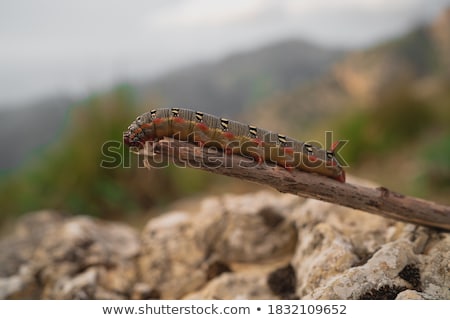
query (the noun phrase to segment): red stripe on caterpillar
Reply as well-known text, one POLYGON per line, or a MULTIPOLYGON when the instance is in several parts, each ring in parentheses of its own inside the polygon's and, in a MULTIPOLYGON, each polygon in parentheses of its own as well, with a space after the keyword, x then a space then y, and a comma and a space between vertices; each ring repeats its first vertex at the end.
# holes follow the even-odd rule
POLYGON ((194 142, 204 146, 214 146, 228 153, 239 153, 253 158, 259 162, 264 161, 275 163, 287 169, 297 168, 303 171, 315 173, 345 182, 345 172, 334 156, 333 150, 327 151, 307 143, 296 140, 289 137, 235 121, 210 115, 202 112, 179 108, 164 108, 151 110, 136 118, 128 128, 123 137, 124 143, 130 147, 141 149, 147 141, 156 141, 164 137, 171 137, 181 140, 194 142))

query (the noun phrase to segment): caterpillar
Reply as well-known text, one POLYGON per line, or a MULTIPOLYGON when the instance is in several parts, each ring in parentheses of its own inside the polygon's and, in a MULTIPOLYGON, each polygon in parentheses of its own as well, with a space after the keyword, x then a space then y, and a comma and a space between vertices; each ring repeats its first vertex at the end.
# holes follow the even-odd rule
POLYGON ((325 150, 311 144, 298 141, 287 136, 224 118, 220 118, 203 112, 179 108, 162 108, 152 110, 137 117, 123 134, 124 144, 132 148, 142 149, 146 141, 155 142, 164 137, 173 137, 180 140, 193 142, 206 147, 213 146, 224 151, 228 154, 240 154, 254 159, 259 162, 266 161, 279 165, 289 170, 295 168, 303 171, 315 173, 329 177, 345 183, 345 173, 342 167, 338 162, 332 150, 325 150))

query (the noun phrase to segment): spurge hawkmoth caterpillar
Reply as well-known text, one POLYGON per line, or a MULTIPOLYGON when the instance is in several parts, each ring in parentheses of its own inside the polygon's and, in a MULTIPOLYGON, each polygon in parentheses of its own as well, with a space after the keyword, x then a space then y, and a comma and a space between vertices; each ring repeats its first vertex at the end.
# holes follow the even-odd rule
POLYGON ((264 161, 275 163, 287 169, 296 168, 304 171, 317 173, 345 183, 345 173, 342 167, 338 162, 332 151, 325 150, 308 143, 298 141, 289 137, 252 126, 223 118, 219 118, 206 113, 180 108, 165 108, 151 110, 136 118, 128 128, 123 137, 125 144, 131 147, 141 149, 147 141, 156 141, 164 137, 173 137, 177 139, 194 142, 204 146, 214 146, 228 153, 240 154, 251 157, 259 162, 264 161))

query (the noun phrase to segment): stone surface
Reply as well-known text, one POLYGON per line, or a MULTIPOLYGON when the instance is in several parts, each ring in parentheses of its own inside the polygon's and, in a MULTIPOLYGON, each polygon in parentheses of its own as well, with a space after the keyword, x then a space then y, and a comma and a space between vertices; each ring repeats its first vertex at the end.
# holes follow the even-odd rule
POLYGON ((267 284, 267 273, 254 272, 251 268, 251 271, 242 272, 234 274, 230 273, 225 274, 209 282, 204 288, 185 297, 187 299, 219 299, 223 300, 240 299, 256 300, 257 299, 276 299, 277 297, 272 293, 267 284))
POLYGON ((208 280, 212 265, 219 261, 227 265, 236 262, 260 262, 282 256, 293 252, 296 240, 295 226, 285 217, 286 211, 293 199, 285 196, 269 197, 263 193, 251 196, 214 198, 205 199, 199 213, 191 214, 184 212, 172 212, 149 221, 142 234, 142 253, 139 259, 139 271, 144 282, 148 283, 152 288, 158 288, 162 298, 177 299, 188 293, 201 288, 208 280))
POLYGON ((102 222, 89 217, 82 216, 71 218, 60 215, 54 212, 44 211, 28 215, 18 223, 16 230, 11 236, 0 242, 2 257, 1 263, 0 298, 25 298, 60 299, 127 298, 136 278, 135 259, 139 252, 140 246, 138 235, 136 231, 127 226, 115 223, 102 222), (15 265, 17 274, 14 272, 13 265, 15 265))
POLYGON ((12 234, 0 241, 0 298, 35 299, 450 299, 450 233, 404 223, 314 200, 265 191, 258 193, 238 196, 228 195, 205 198, 196 212, 182 211, 170 212, 149 220, 141 232, 123 224, 107 222, 83 216, 69 217, 50 211, 31 213, 20 220, 12 234))

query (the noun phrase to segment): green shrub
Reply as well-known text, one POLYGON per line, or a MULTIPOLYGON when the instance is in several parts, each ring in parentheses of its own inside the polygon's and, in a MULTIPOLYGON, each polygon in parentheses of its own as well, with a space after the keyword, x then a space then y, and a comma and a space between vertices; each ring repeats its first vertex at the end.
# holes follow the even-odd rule
POLYGON ((434 142, 428 145, 425 149, 422 155, 423 160, 425 165, 425 178, 428 185, 434 189, 450 189, 450 133, 447 134, 438 139, 434 142))
POLYGON ((368 108, 360 108, 337 125, 339 136, 351 141, 343 150, 343 155, 351 162, 356 163, 368 157, 383 157, 398 148, 414 142, 421 134, 433 125, 437 120, 435 114, 431 106, 417 98, 407 91, 399 90, 380 99, 375 106, 368 108))

